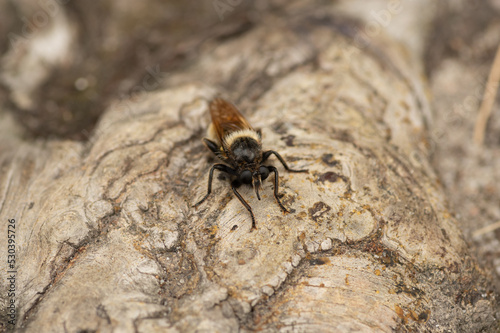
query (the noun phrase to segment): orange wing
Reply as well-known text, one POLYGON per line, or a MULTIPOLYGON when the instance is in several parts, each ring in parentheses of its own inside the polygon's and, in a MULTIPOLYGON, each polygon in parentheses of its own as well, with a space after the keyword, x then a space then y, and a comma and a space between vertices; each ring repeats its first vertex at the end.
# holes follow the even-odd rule
POLYGON ((222 143, 227 135, 233 132, 246 129, 253 130, 253 129, 249 123, 237 109, 234 105, 228 102, 221 98, 216 98, 212 100, 209 107, 211 115, 213 127, 214 127, 218 140, 222 143))

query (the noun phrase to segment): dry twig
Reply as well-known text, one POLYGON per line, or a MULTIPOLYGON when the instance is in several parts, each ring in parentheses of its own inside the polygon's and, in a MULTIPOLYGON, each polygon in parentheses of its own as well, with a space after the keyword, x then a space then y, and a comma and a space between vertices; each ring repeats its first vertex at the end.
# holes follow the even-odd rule
POLYGON ((492 66, 488 80, 486 85, 482 103, 480 107, 475 127, 474 134, 474 142, 480 146, 484 142, 484 138, 486 126, 493 107, 497 92, 500 79, 500 46, 499 46, 492 66))
POLYGON ((472 236, 475 238, 487 233, 488 233, 500 228, 500 221, 497 222, 489 225, 488 225, 473 232, 472 236))

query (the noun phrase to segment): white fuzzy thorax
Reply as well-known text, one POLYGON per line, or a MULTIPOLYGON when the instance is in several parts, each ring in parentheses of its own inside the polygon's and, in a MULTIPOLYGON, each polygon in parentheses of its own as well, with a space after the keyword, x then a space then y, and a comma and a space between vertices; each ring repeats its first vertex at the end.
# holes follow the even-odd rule
POLYGON ((224 144, 226 147, 230 147, 235 141, 237 139, 243 137, 249 137, 255 140, 256 140, 259 144, 261 139, 256 131, 251 129, 245 129, 233 132, 224 138, 224 144))

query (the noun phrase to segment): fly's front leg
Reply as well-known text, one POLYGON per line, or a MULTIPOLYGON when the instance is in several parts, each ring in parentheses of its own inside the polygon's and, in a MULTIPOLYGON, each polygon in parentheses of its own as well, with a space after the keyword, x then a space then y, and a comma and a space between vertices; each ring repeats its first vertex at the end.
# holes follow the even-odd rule
POLYGON ((196 203, 196 204, 192 206, 195 207, 202 203, 207 199, 211 192, 212 186, 213 176, 214 170, 218 170, 232 175, 236 174, 236 171, 226 165, 222 164, 216 164, 214 165, 213 165, 211 169, 210 168, 208 183, 208 189, 207 193, 200 201, 196 203))
POLYGON ((236 180, 231 183, 231 186, 234 193, 240 201, 249 212, 251 216, 252 222, 252 226, 250 231, 252 231, 256 229, 256 224, 254 215, 252 210, 250 206, 237 190, 237 187, 241 184, 236 180))
POLYGON ((274 174, 275 179, 274 180, 274 196, 283 212, 286 213, 290 212, 282 205, 282 204, 278 196, 279 180, 279 174, 277 168, 276 168, 273 166, 267 166, 267 167, 271 173, 272 171, 274 174))

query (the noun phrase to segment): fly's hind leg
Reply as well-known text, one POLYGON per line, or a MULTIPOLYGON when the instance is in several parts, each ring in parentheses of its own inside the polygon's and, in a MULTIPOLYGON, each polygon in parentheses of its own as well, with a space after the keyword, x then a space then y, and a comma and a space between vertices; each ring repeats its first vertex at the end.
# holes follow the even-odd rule
POLYGON ((275 151, 271 150, 264 152, 262 156, 262 162, 265 162, 272 154, 275 155, 282 164, 287 171, 292 172, 299 173, 308 172, 308 170, 306 169, 299 170, 291 169, 287 164, 281 155, 275 151))

